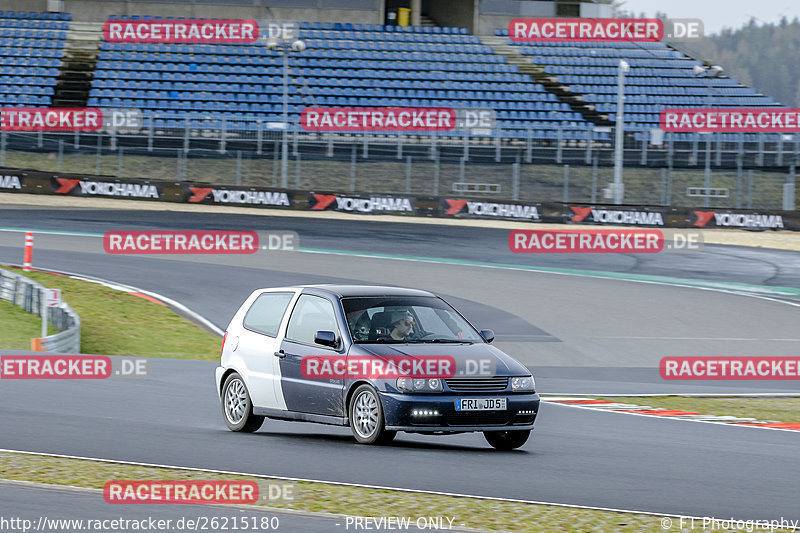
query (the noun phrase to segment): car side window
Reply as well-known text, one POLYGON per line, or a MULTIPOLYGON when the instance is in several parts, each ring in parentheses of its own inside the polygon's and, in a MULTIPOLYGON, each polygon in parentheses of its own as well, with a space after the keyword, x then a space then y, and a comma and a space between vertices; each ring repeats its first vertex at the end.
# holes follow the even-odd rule
POLYGON ((277 337, 280 325, 285 312, 293 296, 293 293, 263 293, 255 300, 245 315, 243 322, 243 326, 249 330, 272 337, 277 337))
POLYGON ((327 299, 317 296, 304 294, 299 297, 293 310, 287 327, 286 338, 293 341, 309 344, 314 344, 314 336, 317 331, 333 331, 338 337, 339 333, 333 304, 327 299))

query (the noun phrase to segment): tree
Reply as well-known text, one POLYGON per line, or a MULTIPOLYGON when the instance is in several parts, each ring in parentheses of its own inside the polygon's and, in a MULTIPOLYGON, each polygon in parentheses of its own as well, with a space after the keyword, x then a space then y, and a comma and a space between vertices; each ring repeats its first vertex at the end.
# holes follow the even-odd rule
POLYGON ((748 24, 738 29, 725 28, 722 32, 708 37, 691 45, 692 51, 697 59, 722 65, 726 70, 727 75, 765 95, 773 97, 777 102, 794 107, 800 107, 800 69, 795 68, 796 59, 800 53, 800 21, 796 18, 790 23, 785 17, 777 24, 758 24, 751 18, 748 24))

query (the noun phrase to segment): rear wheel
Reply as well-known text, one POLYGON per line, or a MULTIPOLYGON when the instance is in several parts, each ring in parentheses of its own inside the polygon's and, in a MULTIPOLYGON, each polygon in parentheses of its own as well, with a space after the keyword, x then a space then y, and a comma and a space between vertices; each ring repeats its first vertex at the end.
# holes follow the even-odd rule
POLYGON ((225 380, 222 391, 221 405, 226 425, 231 431, 242 432, 256 432, 263 424, 265 417, 253 414, 252 403, 244 381, 238 373, 233 373, 225 380))
POLYGON ((530 434, 530 430, 522 430, 520 431, 488 431, 484 432, 484 436, 488 443, 496 449, 501 450, 512 450, 520 447, 525 444, 528 439, 530 434))
POLYGON ((371 386, 366 384, 358 387, 351 397, 349 408, 349 416, 350 426, 354 436, 359 443, 366 444, 380 444, 390 442, 396 435, 396 431, 389 431, 385 429, 383 411, 377 391, 371 386))

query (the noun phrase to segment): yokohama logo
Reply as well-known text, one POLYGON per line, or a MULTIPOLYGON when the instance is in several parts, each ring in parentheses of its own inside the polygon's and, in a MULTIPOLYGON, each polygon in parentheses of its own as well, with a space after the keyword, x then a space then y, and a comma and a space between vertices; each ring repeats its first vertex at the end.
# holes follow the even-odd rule
POLYGON ((338 211, 367 213, 376 212, 413 212, 414 208, 411 198, 402 197, 389 197, 373 196, 369 198, 349 197, 334 195, 312 194, 309 200, 311 210, 320 210, 333 209, 338 211))
POLYGON ((20 177, 13 175, 0 175, 0 189, 12 189, 21 190, 21 186, 20 177))
POLYGON ((159 199, 159 193, 155 185, 145 184, 118 183, 106 182, 84 181, 77 179, 56 178, 59 187, 54 191, 57 194, 69 194, 74 190, 77 185, 81 185, 79 194, 84 195, 95 195, 159 199))
POLYGON ((277 206, 290 206, 291 204, 287 193, 283 192, 245 190, 219 190, 211 188, 189 187, 192 196, 187 201, 191 203, 200 203, 210 197, 214 203, 220 203, 227 204, 231 203, 242 204, 264 205, 277 206))
POLYGON ((409 199, 405 198, 379 197, 371 197, 368 199, 341 197, 337 197, 336 200, 337 205, 335 209, 343 211, 356 211, 361 212, 384 211, 389 211, 412 212, 413 208, 409 199))
POLYGON ((629 211, 611 210, 595 209, 591 207, 583 207, 569 206, 574 214, 571 219, 571 222, 592 222, 604 224, 645 225, 664 226, 663 215, 659 212, 629 211), (591 215, 591 220, 586 219, 591 215))
POLYGON ((540 219, 539 207, 537 205, 505 204, 485 202, 451 199, 444 199, 444 215, 457 215, 464 214, 472 216, 521 219, 539 221, 540 219))
POLYGON ((768 229, 783 229, 785 226, 781 215, 742 214, 740 213, 721 213, 713 212, 695 211, 696 219, 693 225, 696 227, 705 227, 713 217, 715 226, 724 227, 767 228, 768 229))

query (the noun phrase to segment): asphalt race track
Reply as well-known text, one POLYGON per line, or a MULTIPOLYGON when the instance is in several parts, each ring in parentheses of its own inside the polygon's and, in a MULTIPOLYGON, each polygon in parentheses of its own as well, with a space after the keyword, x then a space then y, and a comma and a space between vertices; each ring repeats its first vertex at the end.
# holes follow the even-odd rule
MULTIPOLYGON (((315 221, 311 219, 235 215, 10 208, 0 209, 0 227, 95 233, 116 229, 237 229, 298 231, 301 248, 446 259, 451 262, 406 261, 346 254, 300 252, 261 252, 248 256, 114 256, 104 253, 99 237, 37 234, 34 261, 36 267, 79 273, 140 287, 179 301, 223 329, 235 309, 253 288, 297 283, 358 282, 406 285, 436 291, 457 306, 478 326, 495 329, 498 345, 534 369, 541 393, 753 392, 800 391, 796 382, 664 382, 658 375, 657 362, 666 355, 796 355, 800 346, 800 309, 796 303, 693 288, 473 265, 469 261, 554 268, 591 270, 800 288, 800 261, 797 253, 715 246, 694 254, 575 256, 514 255, 507 248, 507 230, 379 222, 315 221)), ((533 438, 518 452, 494 453, 479 434, 432 437, 401 434, 393 447, 356 446, 348 429, 270 421, 255 435, 232 434, 224 428, 213 384, 213 363, 153 359, 150 378, 76 383, 52 381, 1 382, 0 401, 6 407, 0 415, 0 448, 33 451, 519 499, 720 518, 797 519, 798 437, 795 433, 597 412, 550 404, 544 405, 533 438)), ((22 233, 0 231, 0 262, 21 263, 22 233)), ((0 502, 13 497, 0 490, 0 502)))

